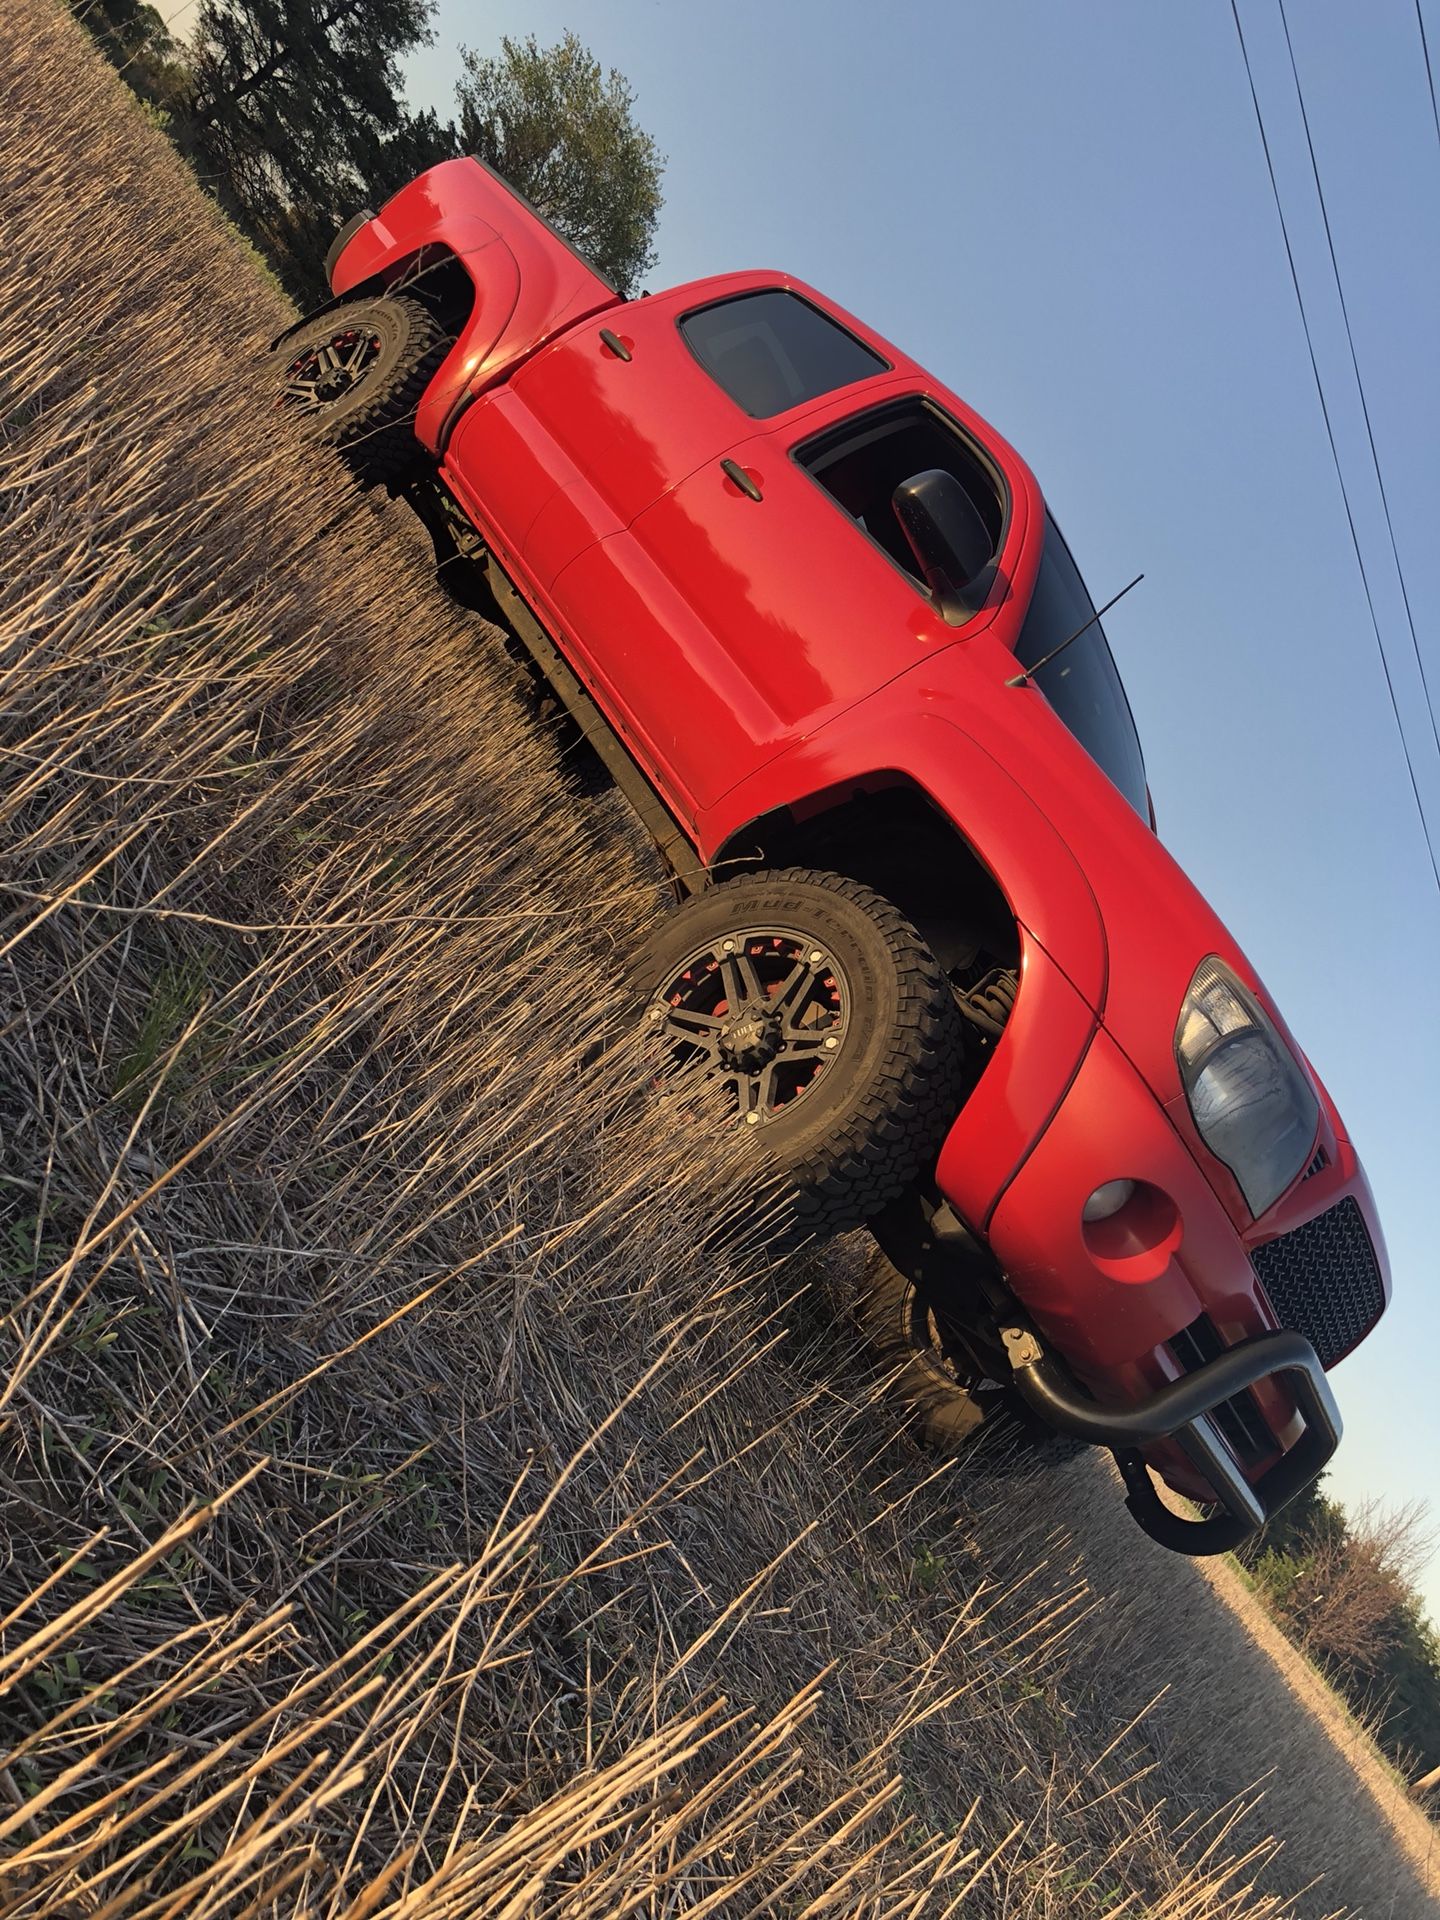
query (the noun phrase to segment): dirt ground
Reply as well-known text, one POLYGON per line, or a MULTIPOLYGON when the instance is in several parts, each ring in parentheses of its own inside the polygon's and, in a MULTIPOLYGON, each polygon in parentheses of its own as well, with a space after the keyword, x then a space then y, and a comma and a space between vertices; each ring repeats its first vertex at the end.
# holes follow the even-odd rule
POLYGON ((1373 1745, 1310 1666, 1271 1622, 1227 1561, 1182 1561, 1141 1536, 1122 1506, 1107 1464, 1085 1459, 1025 1490, 1037 1518, 1074 1531, 1078 1564, 1103 1606, 1105 1652, 1094 1676, 1120 1716, 1151 1706, 1142 1723, 1159 1762, 1158 1778, 1183 1786, 1184 1800, 1207 1797, 1218 1806, 1263 1784, 1259 1821, 1285 1844, 1275 1879, 1293 1887, 1318 1879, 1300 1910, 1320 1917, 1346 1905, 1368 1920, 1428 1920, 1440 1915, 1440 1832, 1382 1762, 1373 1745))

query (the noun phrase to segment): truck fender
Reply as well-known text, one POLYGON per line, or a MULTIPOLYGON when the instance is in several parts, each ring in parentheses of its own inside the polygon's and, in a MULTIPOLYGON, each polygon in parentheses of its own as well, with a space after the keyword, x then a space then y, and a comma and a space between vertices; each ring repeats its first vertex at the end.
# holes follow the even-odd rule
POLYGON ((336 296, 319 314, 359 298, 402 292, 412 279, 422 292, 425 272, 450 261, 459 264, 473 289, 473 304, 450 349, 429 384, 416 411, 415 435, 433 454, 442 454, 451 424, 510 322, 520 297, 520 275, 514 256, 492 227, 474 215, 448 215, 425 226, 407 227, 402 246, 382 219, 374 218, 359 228, 337 257, 332 280, 336 296))
POLYGON ((759 821, 785 807, 798 817, 813 816, 861 791, 899 782, 916 789, 969 847, 996 880, 1021 930, 1039 944, 1097 1015, 1103 1014, 1107 979, 1107 945, 1099 907, 1085 874, 1050 820, 980 743, 947 715, 913 711, 901 678, 901 695, 892 701, 883 689, 767 763, 698 815, 696 825, 701 855, 710 864, 737 853, 759 821))
POLYGON ((803 818, 897 779, 917 790, 970 848, 998 884, 1020 929, 1022 960, 1017 1001, 994 1055, 946 1137, 935 1172, 939 1189, 969 1223, 984 1232, 998 1201, 1055 1115, 1089 1048, 1105 1003, 1108 957, 1100 911, 1084 873, 1047 817, 971 734, 938 714, 878 714, 876 695, 759 770, 700 817, 702 853, 709 863, 742 850, 757 823, 784 806, 803 818))
POLYGON ((306 316, 303 325, 349 299, 405 291, 412 280, 423 297, 425 277, 439 270, 449 312, 457 268, 469 283, 469 313, 416 409, 416 437, 439 457, 464 406, 562 331, 595 312, 619 305, 622 297, 528 203, 480 160, 463 157, 438 164, 406 185, 375 214, 353 219, 337 238, 326 265, 335 299, 306 316))

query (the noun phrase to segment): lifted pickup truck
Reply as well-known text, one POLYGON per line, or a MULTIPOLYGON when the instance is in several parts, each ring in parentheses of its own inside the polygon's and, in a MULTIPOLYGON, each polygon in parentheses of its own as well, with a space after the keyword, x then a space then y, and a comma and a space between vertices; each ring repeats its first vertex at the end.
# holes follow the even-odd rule
POLYGON ((998 1401, 1057 1432, 1114 1448, 1136 1520, 1162 1544, 1190 1554, 1229 1549, 1318 1474, 1341 1428, 1325 1374, 1379 1319, 1390 1285, 1373 1199, 1340 1117, 1242 951, 1158 841, 1131 710, 1089 594, 1027 465, 964 401, 831 300, 780 272, 733 273, 626 302, 483 163, 460 158, 433 169, 340 232, 327 265, 335 298, 280 338, 278 406, 368 478, 410 491, 486 574, 499 606, 635 804, 674 874, 678 906, 639 963, 638 1009, 668 1057, 710 1077, 733 1124, 750 1127, 791 1178, 799 1221, 817 1234, 869 1223, 887 1257, 878 1294, 918 1378, 976 1422, 998 1401), (1206 1511, 1183 1518, 1161 1503, 1149 1467, 1206 1511))

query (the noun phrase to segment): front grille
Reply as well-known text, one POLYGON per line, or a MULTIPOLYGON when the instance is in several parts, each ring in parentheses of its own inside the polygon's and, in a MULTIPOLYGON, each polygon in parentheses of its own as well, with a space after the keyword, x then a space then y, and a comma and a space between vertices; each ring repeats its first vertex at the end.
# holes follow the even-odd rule
POLYGON ((1384 1305, 1383 1285, 1378 1263, 1358 1203, 1349 1196, 1313 1220, 1253 1251, 1253 1264, 1280 1324, 1308 1337, 1324 1367, 1329 1367, 1361 1339, 1378 1318, 1384 1305))

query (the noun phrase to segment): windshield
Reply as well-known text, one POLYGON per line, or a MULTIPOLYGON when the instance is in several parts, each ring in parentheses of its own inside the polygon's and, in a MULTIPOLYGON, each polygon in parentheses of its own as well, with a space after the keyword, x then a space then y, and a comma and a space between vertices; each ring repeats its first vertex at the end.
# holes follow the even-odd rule
MULTIPOLYGON (((1144 818, 1150 817, 1142 752, 1124 688, 1099 622, 1094 623, 1033 677, 1051 706, 1096 763, 1144 818)), ((1057 526, 1047 513, 1043 553, 1035 590, 1016 649, 1017 660, 1027 668, 1063 643, 1094 616, 1094 605, 1057 526)))

